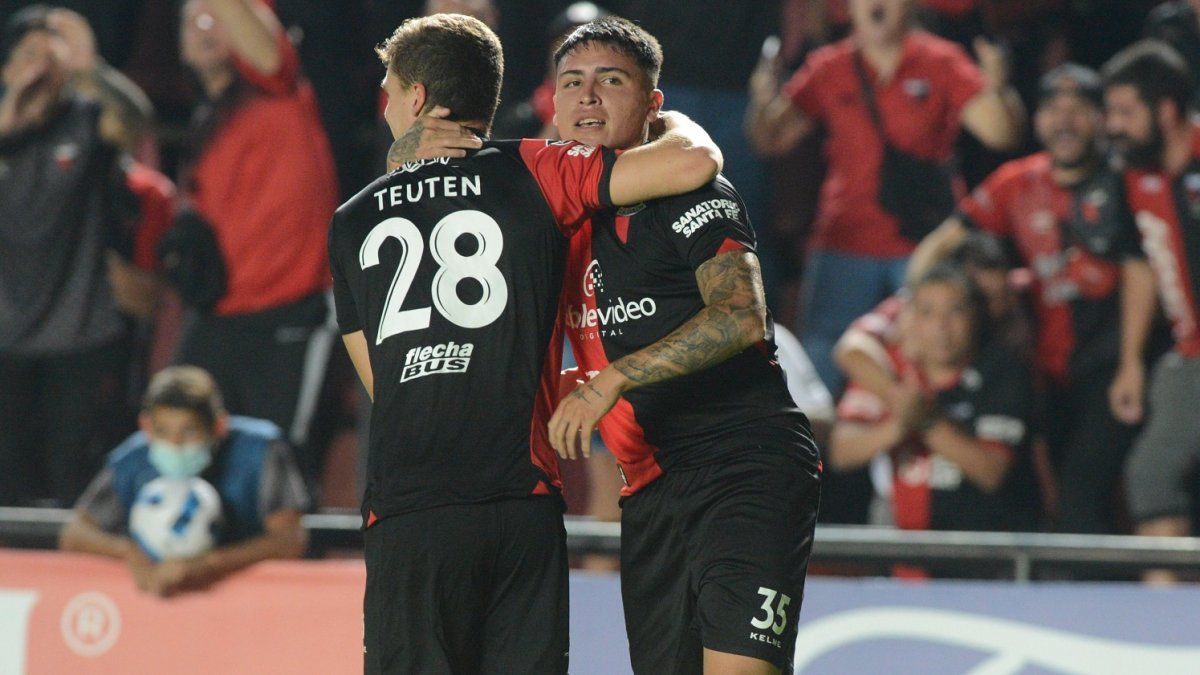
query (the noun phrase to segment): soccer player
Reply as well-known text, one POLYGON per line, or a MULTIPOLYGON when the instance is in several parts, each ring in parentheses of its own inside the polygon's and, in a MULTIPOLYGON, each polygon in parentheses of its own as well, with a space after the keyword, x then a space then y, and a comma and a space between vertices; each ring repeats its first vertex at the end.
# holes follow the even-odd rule
MULTIPOLYGON (((366 187, 337 211, 330 229, 329 246, 338 319, 349 354, 373 402, 367 489, 362 508, 366 527, 365 665, 368 672, 459 672, 564 673, 567 665, 567 566, 558 469, 546 434, 562 351, 555 323, 568 237, 593 210, 692 190, 710 181, 720 167, 720 154, 701 128, 670 114, 658 142, 620 155, 607 148, 549 141, 465 142, 467 157, 408 162, 366 187)), ((435 119, 423 113, 442 105, 477 136, 488 133, 498 100, 503 67, 500 42, 480 21, 457 15, 439 15, 405 21, 378 51, 385 65, 386 119, 401 150, 413 148, 435 119)))
MULTIPOLYGON (((562 456, 575 457, 580 439, 585 456, 597 421, 602 438, 617 457, 624 478, 621 551, 622 593, 633 668, 637 673, 763 673, 789 670, 819 495, 819 459, 805 416, 793 404, 777 362, 753 235, 742 200, 729 182, 720 176, 695 192, 596 214, 571 243, 563 295, 563 319, 581 370, 590 378, 562 401, 550 423, 551 440, 562 456)), ((556 51, 555 121, 562 138, 606 147, 636 148, 647 140, 649 123, 664 100, 656 87, 663 56, 655 38, 628 21, 609 17, 578 28, 556 51)))

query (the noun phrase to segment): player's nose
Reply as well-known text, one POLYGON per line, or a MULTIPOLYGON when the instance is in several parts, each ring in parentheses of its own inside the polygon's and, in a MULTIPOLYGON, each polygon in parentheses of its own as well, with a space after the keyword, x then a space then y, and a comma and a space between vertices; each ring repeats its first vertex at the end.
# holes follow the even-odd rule
POLYGON ((588 105, 597 103, 599 99, 594 84, 590 82, 585 82, 579 89, 579 103, 582 105, 588 105))

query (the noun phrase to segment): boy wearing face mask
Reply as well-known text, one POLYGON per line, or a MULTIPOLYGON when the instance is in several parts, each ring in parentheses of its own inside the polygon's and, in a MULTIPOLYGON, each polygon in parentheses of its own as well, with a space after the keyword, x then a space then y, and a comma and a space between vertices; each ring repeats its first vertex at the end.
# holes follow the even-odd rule
POLYGON ((308 495, 300 472, 279 429, 269 421, 227 415, 212 377, 204 370, 188 366, 166 368, 153 378, 143 399, 138 431, 110 453, 106 464, 76 504, 72 518, 60 535, 60 549, 98 554, 126 561, 140 589, 163 597, 182 590, 200 588, 263 559, 300 557, 308 539, 299 519, 308 506, 308 495), (199 476, 213 485, 221 497, 226 523, 216 548, 197 557, 153 562, 129 536, 128 518, 141 487, 160 477, 183 479, 199 476))

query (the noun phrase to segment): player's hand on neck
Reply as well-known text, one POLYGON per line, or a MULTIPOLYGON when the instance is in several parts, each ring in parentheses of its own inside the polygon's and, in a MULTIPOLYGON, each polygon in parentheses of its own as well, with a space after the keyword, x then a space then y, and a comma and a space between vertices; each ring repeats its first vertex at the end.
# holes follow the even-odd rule
POLYGON ((407 130, 393 141, 388 153, 387 168, 390 172, 406 163, 442 157, 466 157, 467 151, 482 148, 482 140, 477 130, 485 127, 482 123, 470 121, 453 121, 446 118, 452 113, 448 108, 437 106, 417 118, 407 130))

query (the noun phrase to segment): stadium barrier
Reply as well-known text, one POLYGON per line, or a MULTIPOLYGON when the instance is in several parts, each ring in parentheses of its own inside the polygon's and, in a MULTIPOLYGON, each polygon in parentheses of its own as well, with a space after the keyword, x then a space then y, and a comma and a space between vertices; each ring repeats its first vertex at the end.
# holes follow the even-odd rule
MULTIPOLYGON (((1131 575, 1148 567, 1200 571, 1200 538, 1150 537, 1032 533, 903 531, 889 528, 853 526, 819 526, 812 555, 814 564, 853 564, 862 573, 884 573, 894 564, 962 563, 973 575, 989 578, 1006 577, 1023 583, 1039 577, 1038 572, 1052 568, 1056 573, 1075 572, 1131 575)), ((0 547, 54 548, 58 531, 71 515, 67 509, 0 508, 0 547)), ((303 522, 310 532, 312 548, 317 551, 361 548, 361 518, 355 511, 339 510, 304 515, 303 522)), ((585 518, 567 517, 568 548, 575 554, 598 553, 615 554, 619 551, 620 523, 602 522, 585 518)))
MULTIPOLYGON (((121 562, 59 552, 0 550, 0 674, 9 675, 113 674, 162 672, 177 675, 307 673, 334 675, 361 672, 362 596, 365 575, 362 560, 278 561, 261 563, 204 591, 162 600, 139 592, 121 562)), ((958 581, 904 582, 888 579, 838 579, 810 576, 804 596, 795 655, 798 673, 878 673, 922 675, 1045 672, 1091 675, 1144 673, 1190 675, 1200 672, 1200 632, 1196 631, 1200 586, 1153 590, 1136 584, 969 582, 958 581)), ((571 672, 577 675, 628 675, 630 671, 617 575, 574 572, 571 577, 571 672)), ((797 620, 795 606, 777 626, 797 620)))

